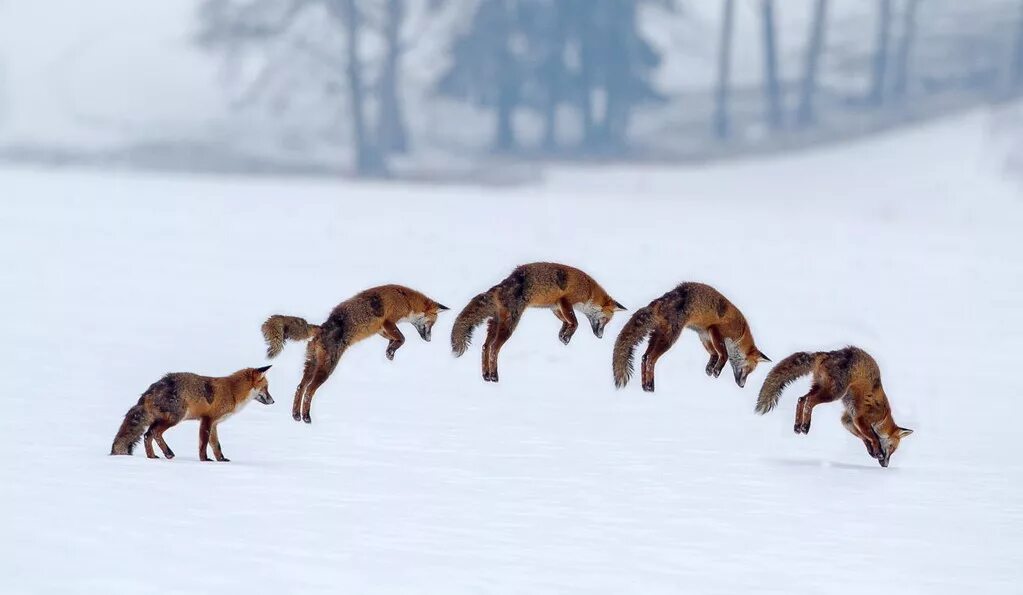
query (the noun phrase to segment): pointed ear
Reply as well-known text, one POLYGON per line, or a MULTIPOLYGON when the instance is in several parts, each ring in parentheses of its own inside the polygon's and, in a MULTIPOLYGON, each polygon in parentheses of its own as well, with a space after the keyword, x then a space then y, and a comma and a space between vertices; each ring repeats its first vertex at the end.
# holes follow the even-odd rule
POLYGON ((627 308, 618 302, 613 300, 614 306, 616 311, 625 311, 628 309, 627 308))
POLYGON ((913 433, 913 429, 899 428, 899 437, 902 438, 907 436, 913 433))
POLYGON ((436 306, 438 311, 446 311, 450 309, 450 308, 439 303, 437 303, 436 306))
POLYGON ((762 362, 771 362, 773 361, 769 358, 758 349, 757 352, 759 361, 762 362))
POLYGON ((256 367, 255 372, 260 375, 265 374, 266 371, 272 367, 272 365, 268 365, 263 367, 257 368, 256 367))

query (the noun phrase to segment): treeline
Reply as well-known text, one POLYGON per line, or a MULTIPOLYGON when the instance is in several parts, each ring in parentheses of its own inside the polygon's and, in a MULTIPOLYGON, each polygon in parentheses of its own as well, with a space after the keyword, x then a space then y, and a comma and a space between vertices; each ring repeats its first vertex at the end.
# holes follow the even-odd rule
POLYGON ((715 79, 706 90, 711 110, 699 110, 696 94, 673 96, 659 89, 654 78, 669 53, 694 51, 685 44, 651 40, 651 20, 696 21, 691 4, 680 0, 206 0, 199 14, 199 43, 236 72, 236 104, 273 113, 337 106, 324 121, 349 131, 355 170, 361 175, 387 176, 390 162, 414 147, 404 87, 413 79, 404 62, 413 49, 428 48, 427 96, 470 105, 491 115, 490 139, 478 150, 537 155, 631 154, 637 148, 630 131, 638 110, 662 103, 678 109, 678 119, 703 127, 713 143, 738 143, 755 107, 756 124, 775 136, 810 129, 842 114, 906 110, 933 97, 970 93, 978 96, 1011 95, 1023 87, 1023 0, 807 0, 809 15, 806 31, 779 30, 778 13, 782 3, 771 0, 709 0, 699 4, 704 13, 712 6, 716 28, 716 47, 699 48, 714 59, 715 79), (756 106, 750 106, 751 88, 733 82, 738 17, 754 17, 762 62, 756 106), (798 34, 802 38, 798 55, 783 51, 778 38, 798 34), (535 123, 538 133, 523 135, 518 123, 524 117, 535 123), (849 16, 836 10, 851 1, 858 8, 849 16), (785 78, 782 66, 799 75, 785 78))

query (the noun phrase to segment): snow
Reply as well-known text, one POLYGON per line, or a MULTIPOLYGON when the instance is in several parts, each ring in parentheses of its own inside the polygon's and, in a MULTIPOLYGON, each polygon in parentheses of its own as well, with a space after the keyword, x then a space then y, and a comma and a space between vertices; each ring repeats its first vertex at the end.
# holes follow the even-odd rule
POLYGON ((865 142, 810 154, 693 169, 649 168, 556 169, 540 186, 516 188, 436 187, 323 180, 166 177, 103 171, 0 169, 0 282, 5 304, 0 445, 0 582, 5 593, 300 592, 403 593, 962 593, 1015 593, 1023 580, 1023 468, 1019 461, 1015 351, 1023 339, 1020 189, 1004 172, 983 112, 865 142), (412 334, 393 362, 384 359, 385 341, 374 337, 351 349, 314 401, 311 427, 290 420, 290 400, 301 373, 302 346, 290 344, 268 373, 275 405, 248 407, 220 428, 227 464, 197 462, 197 424, 188 421, 165 434, 178 457, 171 461, 106 455, 122 415, 148 385, 170 370, 219 375, 265 363, 259 325, 271 313, 296 314, 318 323, 339 300, 376 284, 400 281, 456 309, 521 263, 542 259, 568 262, 589 271, 622 303, 635 310, 684 279, 713 283, 746 313, 760 348, 776 360, 794 351, 859 344, 878 359, 897 422, 915 430, 883 470, 839 424, 840 404, 817 407, 809 436, 792 434, 792 414, 805 380, 786 391, 778 410, 762 418, 751 412, 766 367, 753 372, 745 389, 704 375, 705 353, 689 332, 659 362, 656 394, 612 388, 611 346, 626 317, 617 315, 600 341, 582 327, 567 348, 557 341, 558 321, 546 310, 529 311, 502 353, 500 385, 480 379, 479 337, 463 359, 452 358, 446 341, 454 313, 443 314, 430 344, 412 334))

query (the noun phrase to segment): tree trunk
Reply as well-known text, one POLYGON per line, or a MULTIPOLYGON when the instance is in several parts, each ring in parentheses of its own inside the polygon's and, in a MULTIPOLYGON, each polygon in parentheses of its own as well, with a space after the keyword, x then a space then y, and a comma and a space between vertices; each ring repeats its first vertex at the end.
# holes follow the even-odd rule
POLYGON ((635 4, 629 0, 610 0, 609 7, 611 11, 609 45, 609 58, 605 64, 605 75, 606 103, 602 133, 602 138, 609 148, 622 149, 628 144, 626 137, 634 99, 633 78, 635 74, 631 71, 635 30, 635 4))
POLYGON ((1023 85, 1023 11, 1021 11, 1017 26, 1017 31, 1012 62, 1012 69, 1010 79, 1013 86, 1017 88, 1023 85))
POLYGON ((356 173, 361 176, 379 176, 386 175, 386 165, 380 151, 367 135, 364 108, 364 91, 362 83, 362 72, 358 49, 359 48, 360 16, 354 0, 339 0, 346 31, 347 74, 350 96, 354 142, 356 153, 356 173))
POLYGON ((557 114, 562 95, 561 88, 565 74, 563 59, 567 26, 567 16, 565 6, 560 2, 555 1, 550 8, 553 12, 553 33, 545 60, 545 80, 546 95, 543 110, 544 125, 542 145, 545 150, 552 151, 557 148, 557 114))
POLYGON ((765 99, 767 106, 766 120, 769 127, 773 129, 780 129, 783 121, 781 93, 778 75, 777 56, 776 31, 774 16, 774 0, 762 0, 761 5, 762 11, 761 18, 763 30, 764 57, 765 61, 764 87, 765 99))
POLYGON ((820 58, 822 54, 825 38, 828 0, 816 0, 811 26, 809 41, 806 50, 805 63, 797 121, 802 126, 807 126, 815 120, 815 98, 820 58))
POLYGON ((734 8, 735 0, 724 0, 719 43, 718 70, 715 105, 715 114, 714 118, 715 132, 718 138, 724 139, 731 135, 731 127, 729 109, 729 98, 732 45, 734 26, 734 8))
POLYGON ((518 99, 518 80, 514 61, 510 48, 510 17, 506 0, 492 0, 498 3, 499 16, 495 25, 494 33, 497 37, 497 41, 495 61, 497 69, 496 127, 493 148, 496 152, 507 152, 513 150, 516 145, 514 122, 514 113, 518 99))
POLYGON ((405 0, 387 0, 387 12, 384 30, 386 48, 378 91, 379 113, 377 123, 377 143, 382 152, 405 153, 408 149, 407 129, 398 90, 399 84, 401 51, 400 27, 404 19, 405 0))
POLYGON ((892 90, 892 95, 896 98, 901 99, 905 96, 908 84, 911 53, 916 31, 916 12, 919 0, 908 0, 905 10, 901 35, 896 53, 895 73, 892 90))
POLYGON ((593 101, 594 80, 596 56, 594 38, 595 34, 589 7, 583 7, 578 13, 580 77, 579 86, 579 109, 582 121, 583 133, 581 143, 585 149, 592 150, 596 143, 597 133, 593 101))
POLYGON ((886 78, 892 7, 891 0, 879 0, 879 7, 876 46, 873 61, 871 90, 869 100, 875 106, 883 105, 886 78))

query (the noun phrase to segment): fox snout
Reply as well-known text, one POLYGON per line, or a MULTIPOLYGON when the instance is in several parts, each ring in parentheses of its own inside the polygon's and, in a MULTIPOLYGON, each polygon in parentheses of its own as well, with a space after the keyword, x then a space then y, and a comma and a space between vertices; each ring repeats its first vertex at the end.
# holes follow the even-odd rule
POLYGON ((256 396, 256 400, 262 404, 266 405, 270 405, 274 403, 274 400, 268 391, 259 391, 256 396))

